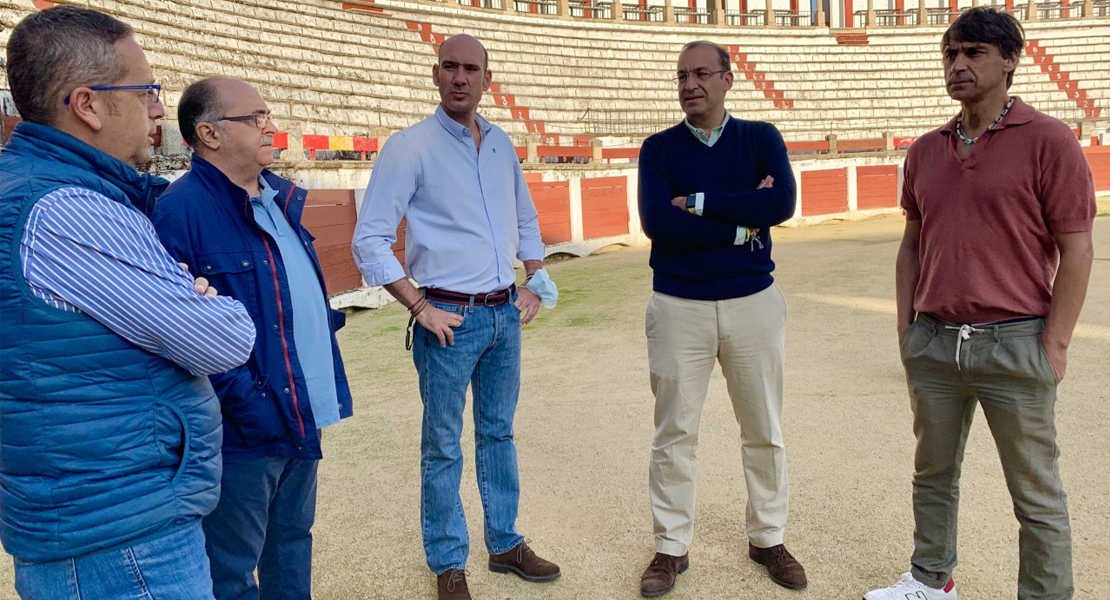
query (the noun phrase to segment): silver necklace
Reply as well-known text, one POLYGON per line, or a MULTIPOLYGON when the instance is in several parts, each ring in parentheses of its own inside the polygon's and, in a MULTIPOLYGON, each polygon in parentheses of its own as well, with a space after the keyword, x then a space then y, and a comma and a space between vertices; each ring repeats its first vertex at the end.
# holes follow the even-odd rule
POLYGON ((1003 118, 1007 115, 1013 104, 1014 98, 1010 97, 1002 113, 995 119, 993 123, 989 126, 978 136, 973 139, 968 138, 962 126, 963 112, 957 117, 956 130, 960 138, 966 145, 969 149, 975 143, 985 134, 990 131, 1001 122, 1003 118))

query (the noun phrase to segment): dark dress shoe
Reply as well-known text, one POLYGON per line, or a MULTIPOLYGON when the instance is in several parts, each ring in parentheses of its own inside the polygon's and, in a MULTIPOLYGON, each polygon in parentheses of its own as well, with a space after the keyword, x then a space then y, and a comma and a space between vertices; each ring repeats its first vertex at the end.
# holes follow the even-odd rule
POLYGON ((560 568, 555 564, 539 557, 528 547, 526 543, 522 542, 510 551, 501 554, 489 555, 489 570, 496 573, 514 573, 523 579, 530 582, 545 582, 554 580, 560 577, 561 573, 560 568))
POLYGON ((786 550, 784 545, 780 544, 769 548, 759 548, 749 543, 749 557, 754 561, 766 567, 771 578, 776 583, 787 588, 797 590, 805 588, 808 584, 804 569, 800 563, 786 550))
POLYGON ((438 600, 473 600, 468 590, 466 579, 466 574, 465 570, 453 569, 445 572, 437 576, 438 600))
POLYGON ((689 566, 688 553, 680 557, 673 556, 661 553, 656 553, 653 559, 641 577, 641 595, 647 597, 656 597, 661 596, 672 590, 676 583, 677 575, 686 571, 689 566))

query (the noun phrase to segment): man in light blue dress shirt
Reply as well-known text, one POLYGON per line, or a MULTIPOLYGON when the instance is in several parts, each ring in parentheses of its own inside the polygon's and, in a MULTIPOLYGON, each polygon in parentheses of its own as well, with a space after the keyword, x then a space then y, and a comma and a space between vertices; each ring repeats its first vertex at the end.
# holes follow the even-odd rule
POLYGON ((437 575, 439 600, 470 599, 465 577, 469 538, 459 492, 462 469, 460 441, 467 386, 473 386, 477 480, 485 511, 485 539, 491 571, 516 574, 528 581, 550 581, 561 575, 558 566, 535 555, 515 528, 520 487, 512 426, 520 383, 521 325, 529 323, 539 309, 540 299, 526 287, 515 287, 514 259, 523 261, 528 278, 541 269, 544 252, 538 220, 512 141, 504 132, 477 114, 477 106, 492 77, 485 49, 475 38, 458 34, 442 43, 432 74, 442 100, 434 115, 391 137, 376 160, 354 236, 353 253, 368 285, 382 285, 411 312, 416 325, 411 341, 424 407, 421 450, 421 521, 428 567, 437 575), (417 291, 391 250, 402 215, 407 218, 406 253, 408 273, 424 287, 417 291))

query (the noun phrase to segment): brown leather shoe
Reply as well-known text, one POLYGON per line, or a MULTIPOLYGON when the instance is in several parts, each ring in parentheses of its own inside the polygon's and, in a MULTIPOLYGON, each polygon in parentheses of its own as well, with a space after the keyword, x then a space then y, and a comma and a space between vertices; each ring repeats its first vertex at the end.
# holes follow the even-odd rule
POLYGON ((661 553, 656 553, 653 559, 641 577, 641 595, 647 597, 656 597, 661 596, 672 590, 676 583, 677 575, 686 571, 689 566, 688 553, 680 557, 673 556, 661 553))
POLYGON ((438 600, 473 600, 468 590, 466 579, 466 574, 465 570, 453 569, 445 572, 437 576, 438 600))
POLYGON ((804 569, 800 563, 786 550, 784 545, 780 544, 769 548, 759 548, 749 543, 749 557, 754 561, 766 567, 772 580, 776 583, 790 589, 799 590, 807 587, 808 583, 804 569))
POLYGON ((560 577, 561 573, 560 568, 555 564, 539 557, 530 549, 526 543, 522 542, 513 549, 501 554, 489 555, 489 570, 496 573, 514 573, 525 580, 531 582, 545 582, 554 580, 560 577))

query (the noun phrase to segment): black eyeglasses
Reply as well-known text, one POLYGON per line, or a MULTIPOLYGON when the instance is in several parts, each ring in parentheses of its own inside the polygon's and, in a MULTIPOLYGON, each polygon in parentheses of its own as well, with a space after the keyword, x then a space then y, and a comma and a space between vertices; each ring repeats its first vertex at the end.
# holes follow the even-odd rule
MULTIPOLYGON (((159 102, 162 86, 158 84, 150 84, 146 85, 133 85, 111 86, 90 86, 86 88, 93 91, 135 90, 143 90, 147 92, 149 103, 154 104, 159 102)), ((67 106, 70 102, 70 98, 68 95, 63 101, 67 106)))
POLYGON ((260 129, 265 128, 267 124, 272 122, 271 113, 257 112, 248 115, 228 117, 226 116, 215 119, 215 121, 225 121, 248 122, 253 121, 256 126, 260 129))
POLYGON ((699 81, 707 81, 711 76, 730 72, 729 68, 715 71, 711 71, 707 69, 698 69, 693 71, 679 71, 672 81, 678 84, 685 84, 688 80, 690 76, 694 76, 699 81))

